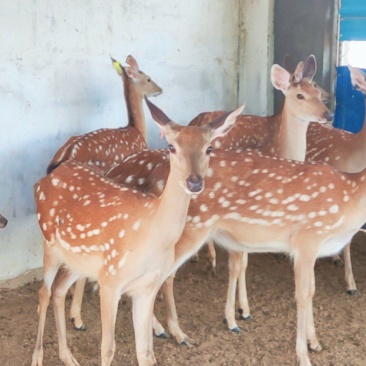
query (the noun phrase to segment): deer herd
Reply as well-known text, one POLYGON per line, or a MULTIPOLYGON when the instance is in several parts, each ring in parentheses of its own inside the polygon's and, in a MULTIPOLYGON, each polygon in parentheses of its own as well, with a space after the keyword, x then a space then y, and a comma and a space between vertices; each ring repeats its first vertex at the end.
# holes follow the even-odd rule
MULTIPOLYGON (((235 312, 236 290, 238 286, 239 318, 251 317, 246 288, 246 271, 249 253, 286 253, 293 259, 297 313, 296 358, 299 366, 311 366, 308 350, 321 351, 314 324, 312 300, 315 292, 314 266, 317 258, 338 255, 343 249, 347 291, 352 294, 357 290, 352 271, 349 242, 366 221, 366 125, 357 135, 331 127, 333 115, 324 103, 331 96, 314 82, 316 59, 311 55, 293 68, 286 58, 284 67, 274 64, 271 69, 271 84, 284 94, 284 102, 280 111, 272 116, 264 117, 242 114, 244 105, 230 112, 218 111, 202 113, 185 126, 177 124, 147 98, 161 94, 163 90, 142 71, 134 58, 128 55, 124 66, 112 58, 112 65, 122 79, 128 117, 127 128, 101 129, 79 136, 71 137, 56 153, 47 168, 47 174, 36 183, 34 189, 38 222, 44 238, 44 280, 39 295, 37 340, 32 359, 32 366, 43 366, 43 338, 48 304, 53 301, 60 359, 67 366, 79 365, 67 344, 65 298, 71 286, 76 282, 70 314, 76 328, 84 328, 81 312, 85 280, 97 281, 99 289, 102 331, 101 350, 101 365, 110 366, 116 349, 115 328, 119 300, 123 293, 131 296, 137 360, 140 366, 157 366, 153 348, 153 335, 162 336, 168 334, 153 312, 156 295, 161 288, 166 307, 168 331, 179 344, 189 344, 189 338, 180 327, 173 292, 175 273, 183 263, 196 254, 206 242, 210 246, 211 265, 215 267, 215 242, 229 252, 229 279, 225 310, 226 324, 231 331, 239 332, 235 312), (168 144, 168 149, 148 150, 146 124, 143 108, 144 102, 168 144)), ((349 66, 352 84, 366 96, 366 76, 358 69, 349 66)), ((5 227, 8 221, 0 214, 0 228, 5 227)))

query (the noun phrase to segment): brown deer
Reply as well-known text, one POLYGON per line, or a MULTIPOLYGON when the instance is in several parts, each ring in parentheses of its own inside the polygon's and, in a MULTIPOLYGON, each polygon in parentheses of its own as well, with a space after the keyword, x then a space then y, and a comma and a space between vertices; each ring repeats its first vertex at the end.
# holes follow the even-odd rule
POLYGON ((6 226, 8 222, 8 221, 5 217, 0 214, 0 228, 2 228, 6 227, 6 226))
MULTIPOLYGON (((95 167, 106 173, 116 162, 121 161, 129 155, 140 150, 147 148, 146 123, 142 103, 144 96, 155 96, 161 94, 162 90, 150 77, 140 70, 137 62, 133 56, 129 55, 126 59, 126 66, 122 66, 117 60, 111 59, 113 67, 121 77, 123 82, 126 107, 128 114, 128 123, 127 127, 121 128, 110 129, 105 128, 90 132, 83 135, 71 137, 57 152, 50 163, 47 169, 47 173, 49 173, 63 162, 69 160, 79 161, 95 167)), ((70 317, 76 329, 81 330, 85 330, 80 314, 82 297, 78 297, 84 290, 86 279, 76 282, 75 297, 70 308, 70 317)))
MULTIPOLYGON (((323 161, 343 172, 353 173, 363 171, 366 167, 366 113, 362 129, 356 134, 330 126, 322 126, 315 124, 310 124, 307 135, 307 150, 306 159, 314 161, 323 161)), ((350 247, 350 243, 343 249, 346 287, 349 294, 355 294, 357 289, 352 270, 350 247)), ((349 66, 352 85, 366 96, 366 75, 359 69, 349 66)))
POLYGON ((162 89, 147 75, 141 71, 135 59, 130 54, 126 60, 127 66, 123 66, 117 61, 112 59, 113 66, 122 78, 124 87, 124 92, 128 116, 128 123, 127 127, 119 128, 104 128, 81 135, 72 137, 56 152, 47 169, 47 173, 49 173, 63 162, 69 160, 78 161, 99 168, 104 172, 109 170, 116 162, 121 161, 127 156, 142 149, 147 148, 146 141, 146 126, 142 103, 144 96, 155 96, 162 93, 162 89))
POLYGON ((81 278, 86 277, 97 280, 100 288, 102 328, 101 365, 107 366, 111 364, 115 349, 114 331, 119 299, 124 292, 132 297, 137 359, 140 366, 157 365, 153 350, 152 331, 152 319, 154 299, 163 281, 167 278, 174 263, 174 247, 184 227, 191 196, 200 194, 204 187, 204 180, 209 164, 211 148, 210 144, 213 139, 224 134, 231 128, 242 108, 213 120, 209 125, 202 127, 183 127, 173 122, 158 108, 146 100, 152 116, 164 133, 169 144, 170 158, 170 171, 163 194, 158 198, 117 184, 100 174, 100 170, 72 161, 65 162, 35 185, 35 197, 39 224, 44 236, 44 282, 39 294, 39 321, 37 341, 32 360, 32 366, 43 365, 43 337, 47 308, 52 296, 58 335, 60 360, 67 365, 79 365, 67 345, 65 321, 65 296, 72 283, 81 278))
MULTIPOLYGON (((261 147, 267 154, 279 156, 285 158, 303 161, 305 157, 306 131, 310 121, 326 122, 333 116, 329 110, 322 102, 322 92, 314 85, 313 78, 316 72, 316 62, 315 57, 311 55, 305 62, 300 62, 292 75, 279 65, 273 65, 271 71, 271 80, 274 87, 282 91, 285 96, 285 101, 281 112, 274 118, 268 117, 269 121, 263 117, 241 115, 236 119, 239 126, 245 129, 245 126, 255 127, 250 123, 242 123, 247 116, 250 121, 260 122, 260 126, 267 126, 268 135, 267 145, 261 147)), ((120 164, 116 164, 106 175, 112 179, 123 184, 134 185, 148 193, 149 188, 146 184, 148 176, 154 168, 163 163, 165 155, 160 150, 149 152, 141 152, 136 155, 132 155, 120 164), (150 164, 140 164, 143 162, 150 162, 150 164), (138 180, 132 179, 139 176, 138 180)), ((229 329, 236 332, 240 330, 235 321, 235 301, 236 285, 239 278, 239 311, 241 320, 250 318, 250 309, 246 291, 245 272, 248 262, 247 253, 233 252, 229 256, 229 267, 230 271, 226 307, 225 313, 229 329)), ((72 310, 72 318, 76 319, 75 324, 79 324, 79 329, 85 329, 81 317, 81 311, 83 288, 77 288, 74 295, 72 310)), ((235 138, 241 137, 243 132, 238 130, 236 124, 231 131, 221 139, 224 147, 235 148, 235 138), (234 129, 236 134, 231 134, 234 129)), ((215 270, 215 259, 216 253, 211 240, 209 246, 212 272, 215 270)), ((216 116, 221 112, 214 112, 206 114, 205 124, 210 116, 216 116)), ((154 328, 157 335, 166 334, 159 330, 160 326, 154 328)), ((220 145, 221 141, 217 139, 216 146, 220 145)), ((160 191, 154 192, 161 195, 163 184, 160 191)), ((193 120, 189 125, 196 125, 193 120)))
MULTIPOLYGON (((333 119, 333 115, 321 100, 329 100, 329 94, 317 85, 313 80, 316 70, 316 60, 314 55, 310 55, 305 62, 300 61, 293 72, 290 64, 289 57, 285 57, 286 68, 290 68, 291 72, 276 64, 272 66, 271 73, 272 85, 277 89, 282 91, 285 97, 284 103, 279 112, 271 116, 263 117, 252 115, 240 115, 233 129, 224 138, 214 142, 214 147, 218 148, 231 149, 243 148, 244 149, 259 149, 263 154, 301 161, 305 161, 306 147, 306 135, 309 124, 314 121, 324 123, 333 119)), ((222 112, 221 111, 201 113, 191 121, 189 125, 203 125, 222 112)), ((212 241, 209 245, 209 261, 215 266, 215 252, 212 241)), ((244 319, 249 317, 249 313, 245 311, 244 319)))
MULTIPOLYGON (((243 115, 238 118, 237 123, 233 130, 214 146, 232 149, 239 148, 255 148, 267 155, 299 161, 305 161, 308 126, 317 124, 310 121, 326 122, 333 118, 333 114, 329 110, 321 101, 330 98, 328 94, 313 81, 316 70, 316 58, 311 54, 305 62, 300 62, 294 71, 289 65, 289 58, 285 58, 285 69, 278 65, 272 65, 271 76, 272 85, 277 89, 282 91, 285 97, 284 103, 280 111, 276 115, 268 117, 251 116, 243 115), (254 133, 256 121, 263 129, 254 133)), ((229 279, 225 315, 229 329, 235 332, 240 332, 239 328, 235 321, 235 299, 237 281, 239 292, 239 318, 245 320, 250 318, 250 309, 247 297, 245 274, 248 263, 248 253, 232 252, 229 255, 229 279)), ((202 114, 191 122, 190 125, 204 125, 207 118, 212 115, 216 115, 216 112, 202 114)), ((215 264, 215 251, 212 239, 208 244, 210 261, 215 264)))
MULTIPOLYGON (((231 251, 262 252, 284 252, 289 254, 294 262, 295 286, 295 294, 297 306, 297 331, 296 352, 299 365, 304 366, 312 365, 308 355, 307 347, 314 351, 320 351, 321 347, 316 336, 313 317, 312 303, 315 287, 314 266, 317 258, 333 255, 341 250, 366 220, 366 171, 354 174, 342 173, 326 164, 320 163, 303 163, 265 156, 256 152, 218 151, 212 155, 204 192, 191 200, 185 227, 181 237, 175 247, 175 262, 171 274, 210 238, 231 251)), ((173 296, 173 277, 163 285, 162 289, 168 308, 168 326, 171 333, 181 343, 188 339, 179 326, 173 296)), ((147 188, 157 194, 165 182, 164 176, 168 173, 168 167, 159 159, 160 166, 148 177, 147 188)), ((139 177, 134 176, 130 179, 138 181, 139 177)), ((145 151, 137 154, 146 157, 145 151)), ((144 164, 152 164, 145 160, 144 164)))
MULTIPOLYGON (((285 96, 285 100, 282 112, 274 117, 263 117, 239 115, 237 122, 243 131, 236 124, 226 136, 222 137, 224 147, 236 148, 235 139, 241 138, 246 126, 254 129, 254 124, 258 122, 260 126, 267 126, 267 143, 262 145, 262 150, 269 154, 303 161, 305 157, 306 131, 310 121, 315 120, 324 124, 332 115, 328 109, 321 101, 323 97, 320 89, 314 86, 313 78, 316 72, 316 62, 315 57, 311 55, 305 62, 300 62, 292 75, 279 65, 272 65, 271 78, 273 86, 283 92, 285 96), (247 116, 250 123, 244 122, 247 116), (232 134, 233 129, 237 134, 232 134)), ((146 186, 147 178, 151 171, 163 162, 164 155, 158 150, 150 152, 141 152, 136 155, 132 155, 120 164, 117 164, 107 173, 108 177, 118 182, 132 186, 136 185, 140 189, 149 191, 149 187, 146 186), (132 177, 138 177, 137 181, 132 177), (143 162, 150 162, 144 165, 143 162)), ((229 258, 229 264, 230 272, 228 288, 226 309, 225 313, 229 328, 237 333, 239 329, 235 321, 235 301, 236 283, 239 278, 239 300, 240 304, 239 311, 241 320, 250 318, 250 309, 246 293, 245 272, 247 265, 247 253, 231 252, 229 258)), ((83 287, 76 288, 70 313, 79 329, 84 329, 81 314, 83 287)), ((215 271, 215 250, 212 240, 209 244, 212 271, 215 271)), ((206 124, 210 116, 217 116, 221 112, 213 112, 213 114, 208 113, 202 126, 206 124)), ((155 328, 155 333, 159 335, 166 334, 155 328)), ((216 145, 221 144, 220 140, 215 140, 216 145)), ((161 189, 155 194, 161 194, 163 185, 161 189)), ((189 125, 196 125, 193 120, 189 125)))

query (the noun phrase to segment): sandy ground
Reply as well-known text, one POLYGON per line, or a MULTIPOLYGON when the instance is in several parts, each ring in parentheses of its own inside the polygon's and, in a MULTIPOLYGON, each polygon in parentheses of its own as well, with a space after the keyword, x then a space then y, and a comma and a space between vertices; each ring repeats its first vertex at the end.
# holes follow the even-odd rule
MULTIPOLYGON (((194 347, 189 348, 177 345, 173 339, 166 340, 154 338, 154 350, 160 366, 177 365, 272 365, 295 365, 296 310, 294 299, 294 283, 291 263, 287 258, 270 254, 250 255, 248 273, 248 293, 253 317, 252 321, 240 321, 241 333, 237 334, 228 330, 223 323, 226 286, 228 276, 227 265, 227 253, 218 249, 217 273, 215 277, 210 276, 206 270, 205 249, 198 263, 188 263, 178 272, 175 289, 176 298, 182 329, 191 336, 194 347)), ((366 235, 361 233, 354 238, 352 249, 354 271, 359 292, 357 296, 346 295, 343 277, 343 268, 336 267, 329 259, 319 260, 316 265, 316 294, 314 300, 315 322, 319 339, 323 347, 323 352, 310 355, 313 365, 366 365, 366 235)), ((0 290, 0 366, 29 366, 36 338, 38 293, 41 283, 35 282, 14 290, 0 290)), ((99 310, 99 296, 89 293, 84 298, 83 318, 88 328, 85 332, 73 330, 72 324, 68 322, 68 339, 72 350, 81 365, 90 366, 99 365, 101 330, 99 310)), ((116 330, 117 350, 112 365, 136 365, 130 299, 123 297, 120 304, 116 330)), ((44 365, 59 365, 57 340, 52 308, 50 307, 46 324, 44 365)), ((159 298, 156 304, 156 315, 164 322, 164 303, 159 298)))

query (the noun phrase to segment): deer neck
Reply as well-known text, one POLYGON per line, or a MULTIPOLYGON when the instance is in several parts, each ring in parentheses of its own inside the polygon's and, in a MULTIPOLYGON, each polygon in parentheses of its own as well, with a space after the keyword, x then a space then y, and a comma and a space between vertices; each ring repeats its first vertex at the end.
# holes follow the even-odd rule
POLYGON ((305 160, 306 152, 306 135, 309 123, 309 122, 302 120, 295 115, 291 112, 287 110, 286 105, 285 105, 282 111, 281 120, 278 137, 278 157, 294 160, 301 161, 303 162, 305 160))
POLYGON ((149 235, 156 238, 157 242, 167 247, 173 247, 179 239, 183 231, 185 224, 189 206, 191 195, 187 193, 171 170, 168 177, 163 193, 158 199, 158 205, 151 228, 149 235))
POLYGON ((127 75, 123 75, 124 93, 126 104, 128 116, 128 127, 134 127, 138 129, 141 133, 146 142, 147 140, 147 135, 145 118, 143 110, 142 102, 143 96, 138 92, 134 83, 127 75))

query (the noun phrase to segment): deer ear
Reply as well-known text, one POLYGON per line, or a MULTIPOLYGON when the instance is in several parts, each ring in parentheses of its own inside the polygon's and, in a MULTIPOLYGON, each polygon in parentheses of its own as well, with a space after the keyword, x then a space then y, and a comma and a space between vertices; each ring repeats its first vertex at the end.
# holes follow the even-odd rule
POLYGON ((131 78, 137 78, 137 76, 139 72, 139 67, 136 60, 132 57, 134 56, 129 55, 126 59, 126 63, 129 65, 125 67, 125 68, 127 75, 131 78))
POLYGON ((218 137, 224 136, 226 134, 230 131, 235 124, 236 120, 237 117, 241 114, 244 109, 244 105, 243 105, 231 112, 225 113, 222 115, 216 118, 207 125, 211 130, 212 134, 211 139, 211 141, 218 137))
POLYGON ((273 86, 278 90, 285 91, 290 85, 290 80, 291 76, 289 72, 284 69, 284 68, 277 64, 273 64, 271 68, 271 81, 273 86))
POLYGON ((303 77, 303 73, 304 63, 305 62, 301 61, 297 64, 296 68, 293 73, 292 80, 293 83, 297 83, 300 82, 303 77))
POLYGON ((294 71, 294 61, 291 55, 289 54, 285 54, 283 61, 283 66, 289 73, 293 73, 294 71))
POLYGON ((150 102, 146 96, 145 95, 145 100, 150 111, 152 117, 154 121, 158 124, 160 128, 164 129, 171 121, 171 119, 161 110, 151 102, 150 102))
POLYGON ((354 87, 365 94, 366 94, 366 83, 365 79, 366 77, 364 73, 360 70, 357 68, 353 67, 349 65, 348 68, 350 72, 351 82, 353 87, 354 87))
POLYGON ((307 78, 311 82, 316 72, 317 67, 316 63, 316 59, 314 55, 310 55, 307 59, 304 64, 302 75, 303 75, 303 78, 307 78))

